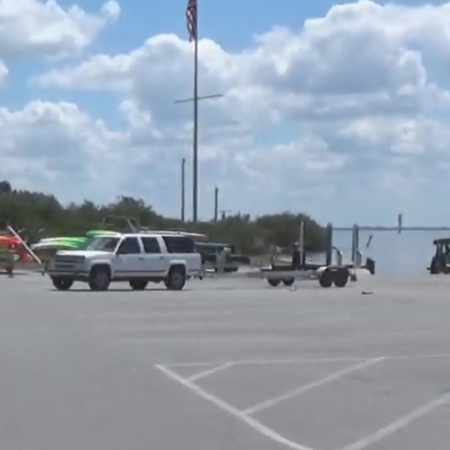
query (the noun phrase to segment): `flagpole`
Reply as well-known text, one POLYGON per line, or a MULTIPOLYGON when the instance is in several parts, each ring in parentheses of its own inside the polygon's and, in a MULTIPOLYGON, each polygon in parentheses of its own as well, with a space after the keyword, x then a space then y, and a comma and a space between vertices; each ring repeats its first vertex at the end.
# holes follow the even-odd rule
POLYGON ((186 160, 183 156, 181 166, 181 220, 184 224, 185 220, 185 166, 186 160))
POLYGON ((200 100, 218 98, 224 96, 221 94, 216 94, 204 96, 198 96, 198 36, 198 0, 188 0, 186 12, 187 26, 190 42, 194 41, 194 75, 193 98, 174 101, 177 103, 183 103, 193 101, 194 110, 193 127, 193 222, 198 223, 198 175, 199 171, 198 150, 198 104, 200 100))
POLYGON ((197 12, 195 15, 195 26, 196 34, 194 42, 194 75, 193 98, 193 105, 194 109, 193 112, 194 116, 193 131, 193 222, 197 224, 198 218, 198 103, 199 99, 198 94, 198 5, 197 7, 197 12))

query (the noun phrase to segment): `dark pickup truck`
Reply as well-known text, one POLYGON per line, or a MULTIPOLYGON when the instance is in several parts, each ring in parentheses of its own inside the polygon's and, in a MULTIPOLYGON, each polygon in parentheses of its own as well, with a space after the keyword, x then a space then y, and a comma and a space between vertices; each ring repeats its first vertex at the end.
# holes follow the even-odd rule
POLYGON ((214 267, 216 263, 217 254, 224 250, 225 248, 229 248, 231 252, 226 259, 225 272, 234 272, 238 271, 239 267, 243 265, 250 265, 250 258, 244 255, 236 254, 235 255, 233 246, 229 245, 225 243, 205 242, 197 242, 196 245, 197 251, 201 254, 202 258, 203 264, 207 263, 214 267))

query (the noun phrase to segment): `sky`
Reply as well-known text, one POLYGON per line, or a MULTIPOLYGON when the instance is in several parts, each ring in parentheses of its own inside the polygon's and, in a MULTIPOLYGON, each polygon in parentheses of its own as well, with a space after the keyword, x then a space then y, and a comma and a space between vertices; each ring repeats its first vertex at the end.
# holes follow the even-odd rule
MULTIPOLYGON (((395 225, 398 213, 404 214, 404 225, 450 225, 450 27, 450 2, 389 2, 365 0, 337 3, 325 0, 303 1, 295 0, 215 1, 199 0, 199 95, 222 94, 219 98, 199 102, 199 217, 207 220, 214 215, 214 187, 219 187, 219 210, 256 215, 286 211, 307 213, 322 223, 332 222, 336 225, 395 225)), ((174 103, 193 94, 193 47, 187 36, 185 13, 187 0, 129 0, 125 2, 93 0, 0 0, 0 179, 7 179, 17 189, 31 189, 53 194, 63 203, 88 199, 98 203, 114 201, 120 194, 142 198, 162 214, 180 216, 181 160, 186 157, 187 216, 192 215, 192 103, 174 103)))

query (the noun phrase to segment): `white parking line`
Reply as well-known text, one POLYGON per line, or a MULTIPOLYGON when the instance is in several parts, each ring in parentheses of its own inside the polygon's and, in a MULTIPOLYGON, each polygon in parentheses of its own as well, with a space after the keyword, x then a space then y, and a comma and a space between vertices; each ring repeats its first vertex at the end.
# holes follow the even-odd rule
POLYGON ((404 416, 400 418, 383 428, 342 449, 343 450, 362 450, 384 439, 397 432, 408 425, 412 422, 430 413, 435 409, 442 405, 450 402, 450 392, 432 401, 404 416))
POLYGON ((217 360, 170 362, 159 363, 167 367, 200 367, 205 366, 220 365, 228 363, 233 363, 233 365, 280 365, 329 362, 346 362, 359 361, 377 358, 382 358, 392 360, 407 360, 422 359, 445 358, 450 358, 450 354, 446 353, 438 354, 396 355, 364 355, 336 357, 331 358, 323 357, 309 357, 294 359, 255 359, 226 361, 222 360, 217 360))
POLYGON ((326 358, 313 358, 291 359, 259 359, 239 360, 225 361, 221 360, 209 361, 177 362, 171 363, 172 362, 162 363, 163 366, 176 368, 179 367, 196 367, 217 365, 221 365, 229 363, 235 365, 278 365, 301 364, 315 363, 340 362, 347 362, 367 360, 367 355, 362 357, 348 357, 326 358))
POLYGON ((386 358, 375 358, 333 373, 323 378, 310 383, 287 393, 277 397, 267 400, 247 409, 243 413, 246 415, 251 415, 274 406, 279 403, 299 396, 311 390, 329 383, 344 377, 358 370, 360 370, 375 364, 385 359, 386 358))
POLYGON ((216 406, 222 410, 230 414, 240 421, 271 440, 295 450, 314 450, 312 449, 298 444, 284 437, 275 431, 259 422, 251 417, 247 416, 233 406, 205 390, 187 379, 180 376, 176 373, 164 366, 160 365, 154 366, 157 368, 167 376, 186 387, 198 395, 216 406))
POLYGON ((233 366, 234 364, 233 362, 229 362, 213 368, 206 370, 191 376, 187 380, 191 382, 196 381, 225 370, 233 366))

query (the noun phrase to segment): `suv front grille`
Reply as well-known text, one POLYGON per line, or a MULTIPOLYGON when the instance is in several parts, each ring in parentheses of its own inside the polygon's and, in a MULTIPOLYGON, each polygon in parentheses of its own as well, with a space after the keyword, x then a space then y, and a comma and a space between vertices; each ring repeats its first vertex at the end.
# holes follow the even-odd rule
POLYGON ((54 262, 54 266, 56 270, 68 270, 72 269, 77 265, 78 265, 83 262, 84 258, 85 257, 79 256, 71 256, 59 255, 55 255, 54 262))

